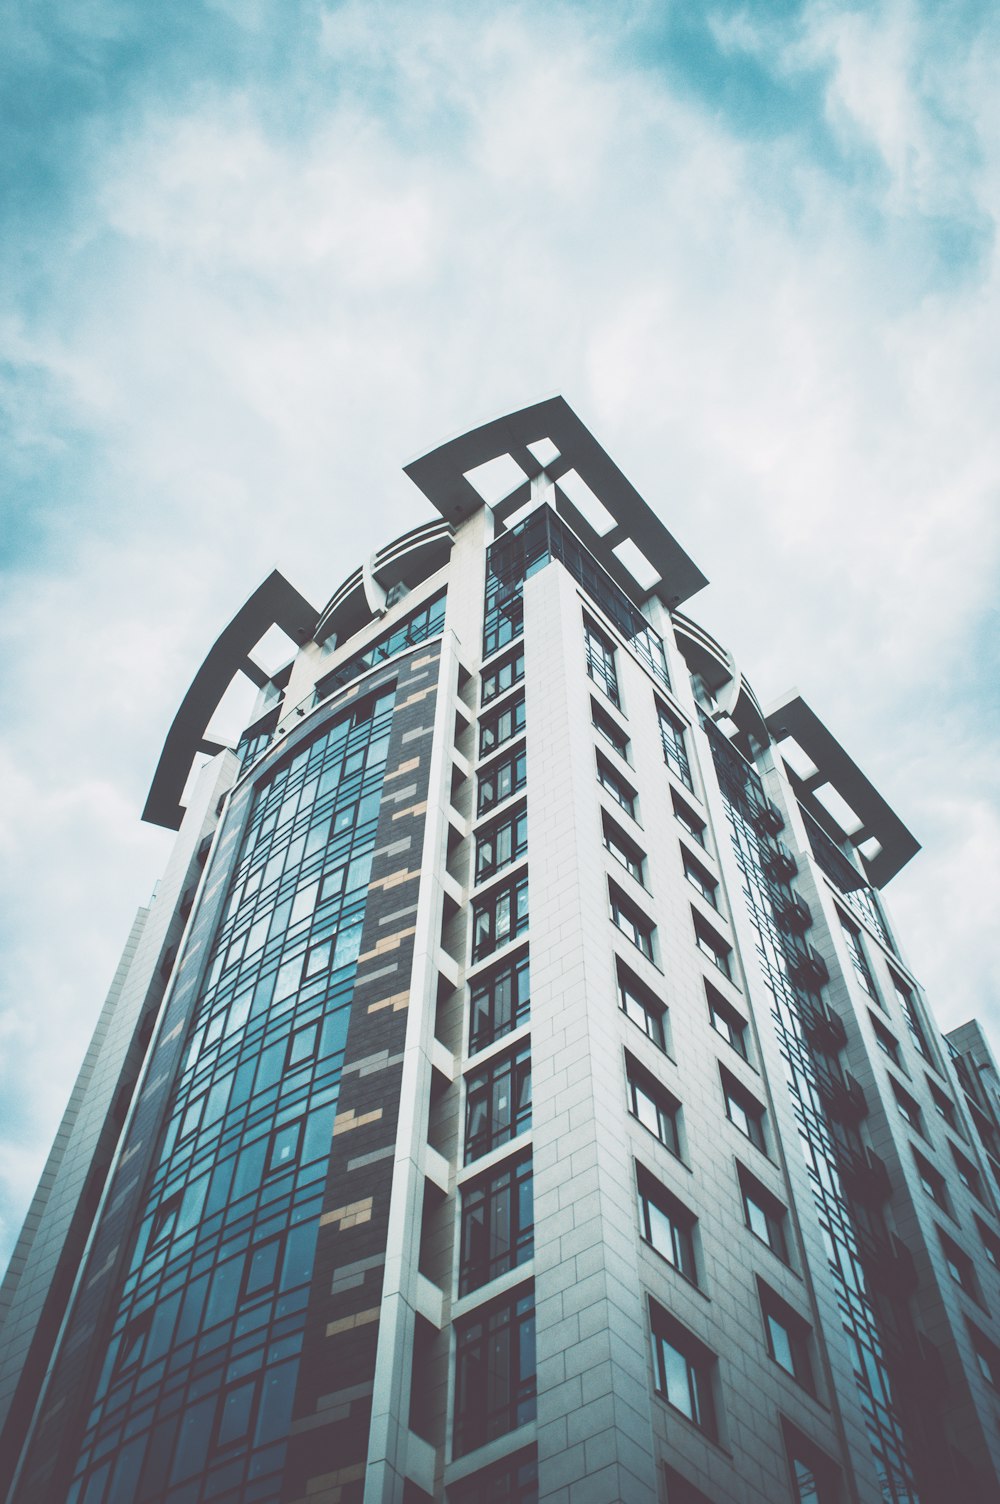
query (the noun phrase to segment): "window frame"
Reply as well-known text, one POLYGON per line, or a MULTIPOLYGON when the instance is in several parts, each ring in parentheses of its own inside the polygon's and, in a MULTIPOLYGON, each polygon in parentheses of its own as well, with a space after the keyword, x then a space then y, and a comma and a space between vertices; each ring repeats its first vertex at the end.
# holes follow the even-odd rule
POLYGON ((529 1149, 509 1157, 461 1186, 461 1205, 459 1223, 459 1298, 469 1295, 531 1259, 534 1253, 533 1176, 532 1153, 529 1149), (468 1247, 473 1240, 474 1216, 482 1205, 481 1235, 487 1256, 478 1258, 468 1247), (492 1250, 504 1226, 507 1230, 507 1247, 499 1251, 492 1250), (530 1221, 522 1220, 525 1186, 530 1206, 530 1221))
POLYGON ((727 1119, 745 1139, 766 1156, 768 1155, 768 1138, 765 1126, 766 1109, 748 1089, 720 1064, 719 1070, 727 1119), (744 1127, 739 1117, 733 1117, 734 1110, 745 1120, 748 1126, 744 1127))
POLYGON ((533 1285, 519 1286, 456 1321, 454 1420, 454 1456, 462 1456, 534 1419, 537 1411, 537 1374, 535 1362, 535 1310, 533 1285), (490 1403, 492 1382, 507 1393, 490 1403), (502 1347, 506 1347, 506 1361, 496 1361, 502 1347), (486 1356, 489 1352, 495 1356, 491 1363, 486 1356))
POLYGON ((477 776, 477 818, 485 816, 498 806, 522 790, 526 784, 526 743, 522 741, 519 747, 510 748, 495 760, 478 769, 477 776), (503 792, 499 791, 499 778, 510 769, 510 787, 503 792), (495 797, 488 798, 486 786, 491 780, 497 790, 495 797))
POLYGON ((718 896, 719 883, 681 842, 682 865, 685 879, 716 912, 720 911, 718 896))
POLYGON ((669 1007, 616 955, 616 987, 619 1009, 650 1042, 663 1053, 668 1054, 669 1030, 669 1007), (628 1002, 634 1003, 635 1012, 628 1006, 628 1002))
POLYGON ((529 922, 528 899, 528 874, 526 868, 487 890, 475 898, 471 906, 471 959, 474 964, 495 953, 527 930, 529 922), (506 901, 507 909, 507 927, 501 935, 497 925, 498 907, 506 901), (490 923, 480 932, 479 921, 485 915, 490 923))
POLYGON ((626 1093, 629 1115, 650 1134, 674 1157, 683 1162, 682 1103, 626 1049, 625 1054, 626 1080, 626 1093), (640 1097, 649 1104, 650 1112, 644 1116, 639 1105, 640 1097), (654 1116, 656 1121, 656 1127, 650 1121, 654 1116))
POLYGON ((645 877, 646 854, 641 849, 614 820, 608 812, 601 808, 603 843, 605 848, 625 871, 643 888, 647 888, 645 877))
POLYGON ((608 888, 609 916, 616 929, 652 964, 656 966, 656 924, 609 876, 608 888))
POLYGON ((812 1395, 816 1393, 815 1365, 812 1352, 813 1332, 809 1321, 799 1313, 758 1277, 757 1282, 759 1303, 767 1350, 770 1358, 784 1373, 812 1395), (776 1340, 776 1332, 781 1334, 782 1341, 776 1340), (787 1354, 787 1362, 782 1359, 787 1354))
POLYGON ((721 1038, 744 1060, 749 1062, 750 1057, 748 1041, 749 1029, 749 1022, 705 977, 704 981, 710 1026, 717 1035, 721 1038))
POLYGON ((784 1204, 757 1179, 741 1162, 737 1160, 737 1173, 746 1228, 758 1241, 768 1248, 785 1266, 792 1267, 788 1234, 788 1212, 784 1204), (759 1221, 765 1231, 759 1231, 751 1214, 751 1205, 759 1215, 759 1221))
POLYGON ((601 751, 596 749, 597 779, 600 786, 630 818, 637 821, 636 809, 638 794, 634 787, 616 771, 601 751))
POLYGON ((514 651, 492 664, 480 675, 480 705, 484 706, 491 703, 503 694, 523 681, 525 670, 524 648, 522 639, 518 644, 514 651), (499 682, 509 668, 512 672, 506 682, 499 682), (487 692, 487 685, 495 686, 487 692))
POLYGON ((475 887, 488 881, 519 861, 527 854, 527 801, 522 801, 475 831, 475 845, 473 883, 475 887), (481 866, 481 858, 487 841, 493 844, 493 855, 490 863, 481 866), (509 834, 509 849, 507 855, 497 854, 497 847, 502 837, 509 834))
POLYGON ((703 849, 707 851, 706 824, 677 792, 671 784, 670 793, 674 818, 691 838, 703 849))
POLYGON ((467 1071, 464 1077, 464 1164, 468 1165, 530 1131, 532 1120, 531 1056, 529 1039, 525 1038, 518 1044, 493 1056, 486 1062, 467 1071), (506 1103, 502 1096, 506 1089, 506 1103))
POLYGON ((641 1240, 669 1264, 692 1285, 699 1286, 695 1230, 698 1218, 677 1197, 642 1165, 635 1161, 635 1177, 641 1240))
POLYGON ((617 645, 605 630, 585 611, 583 617, 586 669, 589 678, 606 696, 611 704, 620 710, 621 701, 616 662, 617 645))
POLYGON ((592 696, 591 699, 592 725, 607 744, 624 763, 631 766, 631 759, 629 755, 630 737, 592 696))
POLYGON ((525 694, 522 690, 479 719, 478 754, 480 758, 489 757, 525 730, 525 694))
POLYGON ((686 740, 687 724, 673 711, 666 706, 657 695, 655 701, 657 710, 662 750, 665 762, 670 770, 689 791, 693 793, 694 789, 686 740))
POLYGON ((696 947, 716 968, 719 972, 735 985, 733 970, 733 947, 727 943, 692 905, 691 911, 695 935, 696 947))
POLYGON ((469 982, 469 1054, 473 1055, 514 1031, 530 1018, 530 975, 529 952, 525 947, 519 954, 507 958, 501 963, 475 975, 469 982), (508 1019, 498 1025, 496 1021, 496 985, 505 981, 510 983, 508 1019), (483 996, 491 998, 488 1013, 489 1023, 476 1026, 477 1011, 485 1015, 487 1010, 477 1010, 477 999, 483 996), (522 992, 522 976, 525 980, 526 996, 522 992))
POLYGON ((705 1345, 652 1298, 648 1296, 655 1393, 675 1412, 681 1415, 711 1440, 719 1441, 719 1411, 715 1392, 718 1358, 705 1345), (684 1381, 673 1387, 664 1348, 668 1348, 680 1361, 680 1365, 672 1365, 675 1378, 680 1378, 679 1367, 684 1366, 684 1381))

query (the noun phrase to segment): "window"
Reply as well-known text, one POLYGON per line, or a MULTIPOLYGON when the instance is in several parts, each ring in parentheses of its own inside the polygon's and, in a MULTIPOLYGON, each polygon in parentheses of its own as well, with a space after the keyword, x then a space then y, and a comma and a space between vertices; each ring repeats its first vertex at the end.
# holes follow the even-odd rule
POLYGON ((712 1028, 735 1050, 745 1059, 748 1059, 748 1047, 747 1043, 748 1025, 746 1021, 732 1005, 728 1003, 712 985, 706 981, 705 986, 708 1005, 709 1018, 712 1028))
POLYGON ((892 1062, 898 1069, 903 1069, 899 1043, 893 1034, 869 1010, 868 1014, 878 1047, 892 1062))
POLYGON ((810 1350, 811 1330, 807 1322, 773 1291, 758 1279, 758 1289, 768 1354, 779 1366, 811 1392, 814 1388, 810 1350))
POLYGON ((713 1504, 712 1500, 686 1478, 667 1463, 663 1463, 662 1467, 666 1486, 666 1496, 667 1504, 713 1504))
POLYGON ((982 1222, 978 1215, 975 1219, 980 1238, 983 1244, 985 1255, 994 1268, 1000 1271, 1000 1237, 982 1222))
POLYGON ((767 1152, 764 1128, 765 1108, 721 1066, 720 1073, 727 1117, 740 1132, 762 1152, 767 1152))
POLYGON ((481 770, 478 775, 477 815, 481 816, 522 788, 526 781, 526 749, 522 744, 519 748, 481 770))
POLYGON ((717 1359, 698 1339, 651 1299, 649 1301, 656 1391, 667 1403, 713 1439, 718 1434, 713 1389, 713 1380, 717 1359))
POLYGON ((705 823, 687 804, 672 787, 670 791, 674 815, 681 827, 702 847, 706 846, 705 823))
POLYGON ((671 770, 689 790, 693 790, 691 774, 685 743, 685 727, 683 722, 661 703, 657 701, 662 749, 666 763, 671 770))
POLYGON ((980 1297, 979 1289, 972 1260, 942 1229, 938 1227, 937 1231, 947 1269, 953 1280, 974 1300, 979 1301, 980 1297))
POLYGON ((835 1463, 812 1442, 782 1417, 781 1421, 791 1484, 793 1504, 842 1504, 843 1497, 840 1472, 835 1463))
POLYGON ((930 1078, 925 1077, 936 1112, 954 1132, 964 1135, 960 1127, 955 1105, 951 1098, 934 1083, 930 1078))
POLYGON ((623 761, 629 761, 629 739, 624 731, 602 708, 592 697, 591 704, 593 725, 601 736, 623 761))
POLYGON ((880 1002, 864 951, 859 930, 838 911, 838 915, 852 964, 863 988, 874 1000, 880 1002))
POLYGON ((266 1174, 275 1173, 294 1164, 297 1160, 303 1123, 301 1118, 293 1122, 277 1128, 273 1131, 266 1163, 266 1174))
POLYGON ((890 1083, 899 1113, 904 1119, 915 1131, 924 1136, 922 1114, 919 1106, 915 1099, 906 1092, 894 1079, 890 1078, 890 1083))
POLYGON ((967 1326, 975 1355, 977 1367, 981 1375, 992 1387, 1000 1392, 1000 1349, 971 1323, 967 1321, 967 1326))
POLYGON ((932 1166, 918 1150, 911 1146, 911 1150, 920 1183, 927 1194, 942 1210, 949 1214, 951 1210, 944 1178, 936 1168, 932 1166))
POLYGON ((718 908, 717 895, 717 882, 710 875, 704 867, 682 848, 682 858, 684 874, 688 881, 713 908, 718 908))
POLYGON ((474 962, 488 955, 526 929, 528 925, 528 875, 524 874, 514 880, 493 889, 473 904, 473 933, 472 958, 474 962))
POLYGON ((155 1213, 149 1243, 150 1248, 161 1242, 166 1242, 173 1234, 176 1225, 182 1197, 182 1193, 178 1191, 173 1193, 163 1201, 155 1213))
POLYGON ((605 846, 612 855, 630 874, 639 883, 644 885, 644 869, 645 855, 641 850, 610 817, 607 813, 602 811, 602 821, 605 846))
POLYGON ((686 1207, 641 1166, 636 1165, 636 1170, 641 1237, 661 1256, 692 1283, 697 1284, 693 1230, 697 1219, 686 1207))
POLYGON ((525 952, 517 958, 476 978, 470 985, 470 1052, 476 1052, 514 1029, 528 1019, 530 1003, 529 955, 525 952))
POLYGON ((984 1202, 984 1197, 981 1176, 971 1161, 952 1144, 948 1144, 950 1149, 958 1177, 961 1182, 980 1202, 984 1202))
POLYGON ((785 1207, 745 1167, 738 1163, 737 1168, 746 1226, 751 1232, 786 1264, 790 1262, 787 1235, 787 1213, 785 1207))
POLYGON ((501 708, 482 717, 480 723, 479 756, 485 756, 523 730, 525 723, 525 700, 522 692, 514 699, 508 702, 501 708))
POLYGON ((585 616, 584 621, 587 672, 590 677, 604 692, 613 705, 620 706, 620 700, 615 663, 615 647, 610 638, 589 618, 585 616))
POLYGON ((519 807, 476 834, 475 882, 482 882, 523 856, 527 849, 527 821, 526 806, 522 803, 519 807))
POLYGON ((531 1084, 529 1047, 526 1043, 515 1051, 495 1058, 481 1069, 470 1073, 466 1079, 466 1132, 465 1162, 469 1163, 511 1140, 529 1128, 531 1123, 531 1084))
POLYGON ((634 1118, 651 1133, 676 1157, 681 1158, 680 1125, 681 1108, 679 1102, 647 1071, 626 1051, 626 1068, 629 1111, 634 1118))
POLYGON ((619 1005, 633 1023, 637 1025, 660 1050, 666 1051, 667 1045, 666 1019, 668 1011, 666 1005, 621 962, 617 959, 617 972, 619 1005))
POLYGON ((890 976, 897 999, 913 1043, 919 1054, 930 1063, 933 1063, 925 1033, 920 1021, 911 989, 890 968, 890 976))
POLYGON ((537 1460, 533 1449, 526 1449, 447 1488, 448 1504, 538 1504, 538 1469, 537 1460))
POLYGON ((458 1294, 465 1295, 530 1259, 534 1250, 532 1163, 530 1153, 504 1163, 485 1176, 462 1187, 461 1256, 458 1294))
POLYGON ((521 681, 524 676, 525 659, 522 647, 516 653, 483 673, 481 684, 481 704, 486 704, 521 681))
POLYGON ((614 883, 609 880, 609 899, 611 920, 622 933, 652 962, 654 954, 653 945, 654 923, 630 901, 614 883))
POLYGON ((697 947, 723 975, 732 980, 733 976, 731 948, 696 911, 691 909, 697 947))
POLYGON ((535 1319, 533 1291, 517 1291, 485 1306, 456 1324, 455 1454, 460 1455, 510 1431, 536 1417, 535 1319))
POLYGON ((597 773, 599 783, 631 818, 636 818, 636 792, 627 781, 618 774, 601 754, 597 752, 597 773))

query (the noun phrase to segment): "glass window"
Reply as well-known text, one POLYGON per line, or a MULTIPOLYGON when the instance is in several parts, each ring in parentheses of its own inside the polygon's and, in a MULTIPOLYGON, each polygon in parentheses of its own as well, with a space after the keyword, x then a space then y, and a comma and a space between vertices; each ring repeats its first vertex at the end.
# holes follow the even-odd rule
POLYGON ((526 781, 526 751, 523 745, 478 772, 477 814, 481 816, 522 788, 526 781))
POLYGON ((715 1356, 685 1328, 651 1299, 650 1310, 656 1390, 669 1405, 710 1436, 715 1437, 717 1433, 713 1388, 713 1374, 716 1363, 715 1356))
POLYGON ((920 1020, 912 991, 890 968, 890 976, 895 994, 913 1043, 919 1054, 930 1063, 933 1063, 925 1032, 920 1020))
POLYGON ((531 1123, 531 1082, 529 1045, 525 1044, 515 1051, 495 1058, 479 1070, 471 1072, 466 1078, 466 1109, 465 1162, 469 1163, 512 1139, 529 1128, 531 1123))
POLYGON ((530 986, 528 953, 524 952, 515 959, 476 978, 470 985, 470 1052, 476 1052, 514 1029, 527 1020, 530 1009, 530 986))
POLYGON ((647 1071, 626 1051, 626 1065, 628 1104, 631 1115, 650 1132, 676 1157, 681 1158, 680 1129, 681 1106, 679 1102, 647 1071))
POLYGON ((523 680, 525 667, 523 646, 502 662, 491 667, 483 673, 481 683, 481 703, 485 704, 523 680))
POLYGON ((462 1187, 461 1251, 459 1294, 465 1295, 530 1259, 534 1250, 534 1231, 531 1153, 496 1167, 487 1175, 462 1187))
POLYGON ((682 849, 682 856, 683 868, 686 879, 702 896, 712 907, 718 908, 717 893, 718 884, 702 865, 698 862, 686 851, 682 849))
POLYGON ((299 1119, 274 1130, 268 1155, 266 1173, 270 1174, 294 1164, 297 1158, 302 1129, 302 1120, 299 1119))
POLYGON ((610 638, 588 617, 584 615, 584 625, 587 671, 592 680, 602 689, 614 706, 620 706, 620 699, 615 663, 615 647, 610 638))
POLYGON ((535 1320, 533 1291, 516 1291, 477 1310, 474 1314, 456 1323, 455 1454, 459 1456, 534 1419, 536 1408, 535 1320))
POLYGON ((836 1465, 807 1438, 782 1417, 782 1425, 791 1484, 793 1504, 842 1504, 843 1496, 840 1473, 836 1465))
POLYGON ((955 1105, 951 1098, 934 1083, 929 1077, 925 1077, 936 1112, 953 1131, 962 1134, 955 1105))
POLYGON ((972 1259, 939 1227, 937 1230, 947 1269, 953 1280, 974 1300, 980 1301, 980 1293, 972 1259))
POLYGON ((872 998, 881 1004, 868 964, 859 930, 838 911, 838 915, 852 964, 863 988, 872 998))
POLYGON ((984 1199, 981 1176, 971 1161, 952 1144, 949 1145, 958 1178, 970 1193, 983 1203, 984 1199))
POLYGON ((641 1236, 651 1247, 693 1283, 697 1283, 693 1231, 696 1220, 692 1213, 638 1164, 636 1170, 641 1236))
POLYGON ((912 1144, 911 1149, 919 1180, 924 1190, 941 1209, 950 1214, 950 1207, 944 1178, 924 1157, 912 1144))
POLYGON ((618 959, 617 970, 619 1005, 632 1022, 661 1050, 667 1051, 667 1033, 666 1028, 667 1006, 618 959))
POLYGON ((450 1504, 538 1504, 538 1465, 533 1449, 527 1449, 448 1487, 447 1495, 450 1504))
POLYGON ((711 984, 706 981, 705 985, 710 1023, 715 1032, 745 1059, 748 1059, 748 1023, 731 1004, 727 1002, 711 984))
POLYGON ((921 1109, 913 1097, 903 1089, 895 1079, 890 1078, 890 1084, 899 1113, 912 1128, 923 1136, 924 1132, 921 1109))
POLYGON ((814 1387, 810 1350, 811 1329, 805 1320, 758 1279, 758 1287, 767 1347, 770 1357, 790 1375, 811 1392, 814 1387))
POLYGON ((743 1165, 737 1165, 746 1226, 750 1231, 785 1263, 789 1262, 786 1209, 743 1165))
POLYGON ((705 823, 671 786, 670 792, 674 815, 681 827, 702 847, 706 846, 705 823))
POLYGON ((630 874, 639 883, 644 885, 644 870, 645 856, 643 852, 606 812, 602 811, 602 822, 605 847, 611 854, 630 874))
POLYGON ((693 908, 692 916, 697 947, 723 975, 732 980, 733 976, 731 954, 731 948, 693 908))
POLYGON ((726 1071, 720 1067, 720 1072, 727 1117, 740 1132, 762 1152, 766 1152, 766 1142, 764 1128, 764 1107, 726 1071))
POLYGON ((1000 1271, 1000 1236, 984 1224, 978 1215, 975 1219, 980 1238, 983 1244, 985 1255, 994 1268, 1000 1271))
POLYGON ((593 725, 601 736, 623 761, 629 762, 629 738, 625 732, 592 697, 591 704, 593 725))
POLYGON ((527 849, 527 821, 526 806, 522 803, 519 807, 477 833, 476 842, 475 882, 482 882, 523 856, 527 849))
POLYGON ((512 881, 502 884, 476 900, 473 906, 473 927, 472 958, 474 962, 482 959, 528 928, 528 881, 526 873, 512 881))
POLYGON ((314 702, 318 703, 354 678, 365 669, 441 632, 444 626, 446 597, 444 591, 399 623, 362 653, 348 660, 318 682, 315 689, 314 702))
POLYGON ((878 1047, 893 1063, 898 1069, 903 1069, 903 1065, 898 1041, 892 1033, 869 1010, 868 1014, 870 1022, 878 1047))
POLYGON ((685 742, 685 725, 674 713, 657 700, 657 705, 663 754, 669 768, 689 790, 694 790, 685 742))
POLYGON ((502 707, 482 717, 480 721, 479 756, 485 756, 525 729, 525 701, 523 692, 514 699, 505 703, 502 707))
POLYGON ((601 753, 597 753, 597 773, 599 783, 631 818, 636 818, 636 790, 615 771, 601 753))
POLYGON ((655 927, 651 920, 628 899, 615 884, 609 881, 610 916, 613 923, 651 962, 654 957, 653 938, 655 927))

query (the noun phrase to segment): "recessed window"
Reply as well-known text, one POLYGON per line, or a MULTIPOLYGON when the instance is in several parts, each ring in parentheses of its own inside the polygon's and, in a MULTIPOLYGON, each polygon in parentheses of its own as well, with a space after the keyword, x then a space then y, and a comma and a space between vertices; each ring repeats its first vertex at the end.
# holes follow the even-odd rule
POLYGON ((964 1136, 960 1127, 956 1108, 954 1103, 949 1096, 936 1085, 929 1077, 925 1077, 935 1109, 938 1114, 952 1130, 964 1136))
POLYGON ((975 1220, 987 1260, 992 1264, 994 1268, 1000 1271, 1000 1237, 992 1230, 977 1216, 975 1220))
POLYGON ((890 1084, 899 1113, 913 1130, 925 1137, 921 1110, 915 1099, 901 1087, 895 1079, 890 1078, 890 1084))
POLYGON ((651 1133, 676 1157, 681 1158, 680 1124, 681 1104, 636 1060, 626 1051, 626 1068, 629 1111, 634 1118, 651 1133))
POLYGON ((977 1368, 980 1374, 993 1389, 1000 1391, 1000 1349, 970 1322, 966 1321, 975 1356, 977 1368))
POLYGON ((474 1314, 456 1323, 456 1347, 455 1455, 463 1454, 534 1419, 536 1411, 535 1319, 533 1291, 514 1292, 477 1310, 474 1314))
POLYGON ((759 1150, 766 1153, 766 1140, 764 1126, 765 1109, 749 1092, 724 1069, 719 1067, 727 1118, 759 1150))
POLYGON ((693 789, 690 767, 685 742, 685 725, 674 713, 657 700, 657 707, 663 755, 669 768, 689 790, 693 789))
POLYGON ((945 1179, 940 1173, 915 1147, 911 1146, 911 1150, 920 1183, 926 1193, 939 1208, 950 1215, 951 1211, 945 1179))
POLYGON ((524 787, 526 780, 526 748, 522 745, 478 773, 477 813, 481 816, 524 787))
POLYGON ((973 1300, 980 1301, 980 1293, 972 1259, 939 1227, 937 1230, 946 1266, 951 1277, 973 1300))
POLYGON ((666 1462, 662 1465, 666 1488, 666 1497, 669 1504, 715 1504, 712 1500, 685 1477, 666 1462))
POLYGON ((586 660, 587 671, 590 677, 604 692, 613 705, 620 706, 620 699, 615 662, 615 646, 609 636, 586 615, 584 621, 586 660))
POLYGON ((672 786, 670 792, 674 815, 681 827, 702 847, 706 846, 705 823, 681 797, 672 786))
POLYGON ((889 1029, 868 1010, 868 1016, 878 1047, 892 1062, 898 1069, 903 1069, 899 1042, 889 1029))
POLYGON ((527 1020, 530 1009, 530 986, 528 953, 524 952, 516 958, 476 978, 470 985, 470 1052, 476 1052, 514 1029, 527 1020))
POLYGON ((789 1263, 789 1255, 787 1233, 787 1212, 782 1203, 770 1192, 743 1166, 738 1163, 737 1168, 746 1225, 750 1231, 785 1263, 789 1263))
POLYGON ((596 755, 598 781, 622 809, 634 819, 636 815, 636 791, 624 778, 620 776, 601 753, 596 755))
POLYGON ((692 915, 696 943, 699 949, 723 975, 732 980, 733 974, 731 948, 693 908, 692 915))
POLYGON ((459 1293, 465 1295, 530 1259, 534 1250, 532 1164, 529 1152, 497 1167, 486 1175, 462 1187, 461 1247, 459 1293))
POLYGON ((626 834, 606 812, 602 810, 602 824, 605 847, 620 865, 625 868, 638 883, 644 885, 645 855, 635 842, 626 834))
POLYGON ((686 851, 682 847, 682 860, 684 873, 687 880, 713 908, 718 908, 717 893, 718 884, 705 868, 686 851))
POLYGON ((480 718, 479 756, 485 756, 512 738, 524 729, 525 721, 525 701, 523 692, 500 708, 480 718))
POLYGON ((767 1349, 770 1356, 781 1368, 812 1393, 814 1385, 810 1350, 812 1330, 806 1321, 762 1281, 757 1281, 767 1349))
POLYGON ((705 986, 707 998, 709 1018, 712 1028, 735 1050, 745 1059, 748 1059, 748 1023, 742 1016, 707 980, 705 986))
POLYGON ((480 898, 473 904, 473 927, 472 958, 475 963, 528 928, 528 875, 523 874, 512 882, 506 882, 480 898))
POLYGON ((527 849, 527 817, 524 803, 476 834, 475 882, 479 883, 486 880, 523 856, 527 849))
POLYGON ((842 1504, 843 1496, 840 1471, 834 1462, 808 1438, 782 1416, 781 1421, 791 1484, 793 1504, 842 1504))
POLYGON ((486 704, 521 681, 524 676, 525 663, 523 646, 515 653, 483 674, 481 682, 481 703, 486 704))
POLYGON ((971 1161, 952 1144, 949 1144, 957 1175, 961 1182, 980 1202, 984 1201, 983 1189, 981 1176, 971 1161))
POLYGON ((592 698, 591 700, 592 722, 596 730, 614 751, 625 761, 629 761, 629 739, 626 733, 602 707, 592 698))
POLYGON ((898 977, 890 967, 890 976, 895 994, 913 1043, 919 1054, 930 1063, 933 1063, 925 1032, 920 1020, 915 1000, 911 988, 898 977))
POLYGON ((714 1373, 717 1363, 715 1355, 689 1331, 652 1299, 649 1300, 656 1391, 671 1407, 712 1438, 717 1437, 717 1423, 714 1396, 714 1373))
POLYGON ((651 962, 654 957, 653 937, 656 925, 609 879, 609 900, 611 920, 616 926, 641 952, 651 962))
POLYGON ((465 1162, 469 1163, 527 1131, 531 1124, 531 1072, 530 1049, 527 1041, 516 1050, 494 1058, 485 1066, 469 1073, 466 1079, 466 1113, 465 1162))
POLYGON ((838 911, 838 915, 853 967, 864 990, 881 1006, 865 953, 859 930, 838 911))
POLYGON ((667 1050, 667 1006, 618 959, 617 973, 619 1005, 632 1022, 661 1050, 667 1050))
POLYGON ((696 1218, 681 1202, 641 1166, 636 1165, 641 1237, 660 1255, 691 1282, 697 1284, 694 1244, 694 1229, 696 1218))

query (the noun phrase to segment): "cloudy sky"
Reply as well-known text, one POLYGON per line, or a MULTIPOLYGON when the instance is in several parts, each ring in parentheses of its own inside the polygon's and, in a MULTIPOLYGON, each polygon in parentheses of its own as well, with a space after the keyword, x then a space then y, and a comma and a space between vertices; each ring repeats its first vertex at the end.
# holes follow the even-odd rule
POLYGON ((733 649, 765 704, 796 684, 913 829, 925 849, 888 891, 891 908, 946 1028, 979 1013, 1000 1037, 997 985, 997 570, 1000 474, 997 217, 1000 212, 1000 20, 989 2, 845 4, 837 0, 607 0, 486 5, 430 0, 175 0, 169 5, 40 0, 7 11, 0 91, 0 397, 4 410, 0 873, 4 955, 0 1009, 0 1263, 9 1251, 133 916, 163 866, 171 838, 138 820, 165 731, 201 656, 235 609, 275 564, 318 605, 365 553, 429 514, 399 467, 456 432, 557 391, 565 395, 713 581, 689 609, 733 649))

